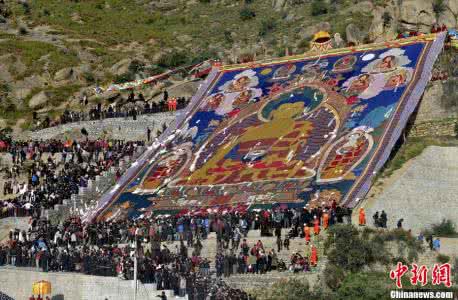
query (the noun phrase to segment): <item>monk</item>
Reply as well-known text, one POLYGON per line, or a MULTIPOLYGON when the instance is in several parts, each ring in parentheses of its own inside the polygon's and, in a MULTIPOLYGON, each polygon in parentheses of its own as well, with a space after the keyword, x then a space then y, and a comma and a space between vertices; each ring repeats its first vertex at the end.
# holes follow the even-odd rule
POLYGON ((304 234, 306 242, 306 244, 309 244, 310 240, 310 228, 307 223, 306 225, 305 223, 304 228, 304 234))
POLYGON ((364 208, 360 208, 359 211, 359 225, 361 226, 365 226, 366 224, 366 218, 364 208))
POLYGON ((318 218, 315 218, 313 222, 314 222, 314 233, 315 235, 319 235, 320 231, 320 226, 319 222, 320 223, 318 218))
POLYGON ((317 249, 313 244, 311 248, 310 264, 311 266, 315 267, 317 266, 318 258, 317 253, 317 249))
POLYGON ((326 212, 324 212, 322 216, 322 222, 324 230, 326 230, 328 228, 329 224, 329 214, 326 212))

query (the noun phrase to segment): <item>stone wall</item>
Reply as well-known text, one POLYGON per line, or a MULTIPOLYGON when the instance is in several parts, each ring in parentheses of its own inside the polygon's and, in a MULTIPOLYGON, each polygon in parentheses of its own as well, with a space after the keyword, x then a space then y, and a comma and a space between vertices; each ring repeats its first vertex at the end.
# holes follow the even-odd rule
POLYGON ((138 116, 136 121, 131 118, 113 118, 101 120, 76 122, 36 131, 27 131, 17 135, 15 138, 26 140, 30 139, 37 140, 43 140, 56 138, 61 139, 81 137, 80 131, 84 127, 87 131, 90 138, 109 137, 109 138, 127 140, 146 140, 147 136, 146 134, 148 126, 152 131, 152 136, 154 136, 158 129, 162 129, 164 123, 168 125, 175 120, 175 113, 165 113, 158 113, 138 116))
POLYGON ((422 98, 417 111, 415 119, 415 123, 421 123, 426 121, 439 120, 458 117, 458 106, 453 106, 447 105, 444 100, 446 97, 443 83, 439 81, 431 82, 427 87, 422 98))
POLYGON ((456 136, 455 127, 458 122, 458 119, 443 119, 445 120, 427 121, 423 122, 414 124, 411 129, 409 133, 409 137, 437 136, 456 136))
POLYGON ((402 218, 404 219, 403 228, 412 230, 415 234, 435 223, 439 223, 444 219, 457 220, 458 202, 456 199, 458 192, 457 180, 458 176, 458 147, 444 147, 430 146, 425 149, 421 155, 415 158, 400 170, 395 173, 392 183, 384 187, 382 192, 373 203, 367 201, 364 205, 368 222, 372 224, 372 217, 377 210, 379 213, 383 210, 388 214, 388 228, 396 228, 397 221, 402 218))
MULTIPOLYGON (((31 296, 33 282, 43 280, 51 282, 53 300, 102 300, 106 299, 110 300, 127 299, 134 299, 134 285, 133 281, 124 280, 114 277, 110 277, 92 276, 75 273, 51 273, 40 272, 29 269, 19 269, 11 267, 2 267, 0 270, 0 291, 5 294, 18 300, 27 299, 31 296)), ((161 292, 156 290, 155 284, 138 284, 137 300, 156 299, 161 292)), ((176 299, 173 295, 173 291, 169 290, 165 292, 170 300, 176 299)), ((187 298, 178 298, 182 300, 187 298)))

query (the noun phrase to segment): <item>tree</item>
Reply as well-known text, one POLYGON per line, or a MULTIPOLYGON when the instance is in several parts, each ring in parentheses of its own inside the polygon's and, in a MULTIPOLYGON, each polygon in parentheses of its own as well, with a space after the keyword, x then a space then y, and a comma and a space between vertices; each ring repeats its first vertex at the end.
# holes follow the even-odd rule
POLYGON ((325 1, 319 0, 314 0, 312 3, 311 8, 311 12, 312 16, 316 16, 320 15, 325 14, 328 12, 328 7, 325 1))
POLYGON ((432 225, 432 230, 434 235, 445 237, 449 236, 453 236, 457 234, 456 233, 455 225, 452 220, 448 219, 444 219, 440 222, 442 223, 437 223, 432 225))
POLYGON ((251 19, 255 17, 256 15, 256 13, 254 11, 247 7, 244 7, 240 12, 240 17, 242 21, 246 21, 251 19))
POLYGON ((392 288, 392 283, 386 273, 380 272, 364 272, 360 273, 352 273, 346 276, 337 292, 337 299, 342 300, 379 300, 390 299, 390 294, 389 292, 392 288))
POLYGON ((257 300, 275 300, 279 299, 290 300, 316 299, 317 299, 310 290, 309 284, 307 280, 303 279, 290 279, 288 280, 281 280, 273 284, 270 289, 265 289, 254 291, 257 300))
POLYGON ((440 16, 441 15, 444 13, 447 8, 447 7, 444 0, 434 0, 432 4, 432 8, 435 15, 436 20, 436 24, 437 23, 440 16))
POLYGON ((390 254, 383 245, 383 240, 365 237, 368 233, 360 232, 352 225, 335 225, 329 229, 327 239, 325 242, 325 249, 327 249, 327 255, 329 262, 347 272, 361 272, 365 267, 370 266, 378 262, 386 265, 389 261, 390 254), (363 239, 363 234, 365 235, 363 239))
POLYGON ((382 16, 383 22, 383 26, 384 28, 388 27, 392 20, 391 14, 387 11, 386 10, 382 16))

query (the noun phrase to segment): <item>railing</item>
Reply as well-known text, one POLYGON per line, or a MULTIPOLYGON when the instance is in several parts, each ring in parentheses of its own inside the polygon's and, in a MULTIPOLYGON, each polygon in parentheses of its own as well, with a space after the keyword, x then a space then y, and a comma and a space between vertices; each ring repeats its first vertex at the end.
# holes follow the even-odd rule
POLYGON ((38 209, 33 208, 31 209, 26 209, 22 207, 14 207, 12 208, 0 208, 0 219, 4 218, 13 217, 27 217, 35 215, 35 213, 39 213, 41 211, 38 209))

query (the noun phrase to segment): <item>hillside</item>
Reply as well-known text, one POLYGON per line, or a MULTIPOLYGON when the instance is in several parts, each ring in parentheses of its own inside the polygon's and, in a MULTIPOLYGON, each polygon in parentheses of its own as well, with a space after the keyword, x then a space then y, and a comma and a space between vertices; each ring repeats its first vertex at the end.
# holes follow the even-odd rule
MULTIPOLYGON (((398 32, 418 28, 426 33, 436 20, 450 27, 456 27, 458 8, 456 1, 423 0, 386 1, 382 0, 363 1, 351 0, 314 1, 306 0, 244 0, 238 1, 216 0, 157 0, 153 1, 139 0, 134 1, 106 0, 73 1, 67 0, 19 0, 0 2, 0 127, 31 128, 33 111, 37 111, 39 118, 49 117, 56 118, 64 109, 82 110, 79 101, 84 95, 89 97, 90 104, 106 103, 105 98, 94 93, 94 86, 106 86, 113 82, 123 82, 159 73, 167 69, 211 58, 219 58, 225 63, 232 63, 246 59, 273 57, 306 52, 312 35, 321 29, 341 36, 342 41, 334 40, 338 46, 344 46, 348 41, 356 44, 394 38, 398 32)), ((144 90, 148 99, 160 92, 160 86, 144 90)))

